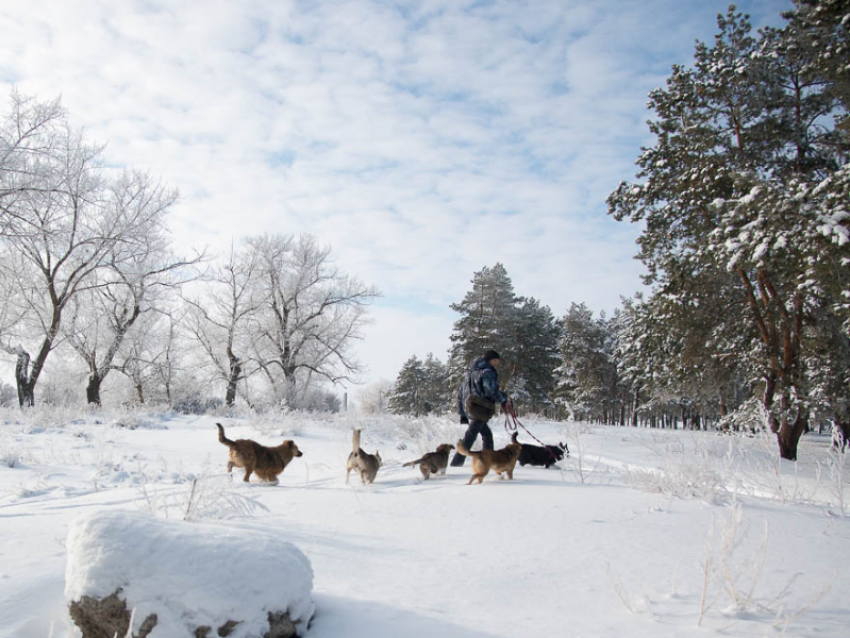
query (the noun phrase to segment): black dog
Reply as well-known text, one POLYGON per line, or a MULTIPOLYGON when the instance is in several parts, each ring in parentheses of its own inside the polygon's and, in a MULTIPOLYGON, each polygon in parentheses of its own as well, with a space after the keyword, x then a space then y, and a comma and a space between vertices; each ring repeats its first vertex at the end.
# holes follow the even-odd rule
POLYGON ((558 445, 548 445, 544 447, 533 445, 523 443, 521 452, 518 461, 521 466, 528 464, 536 466, 544 466, 548 469, 551 465, 563 459, 565 455, 569 457, 569 450, 566 443, 562 443, 558 445))

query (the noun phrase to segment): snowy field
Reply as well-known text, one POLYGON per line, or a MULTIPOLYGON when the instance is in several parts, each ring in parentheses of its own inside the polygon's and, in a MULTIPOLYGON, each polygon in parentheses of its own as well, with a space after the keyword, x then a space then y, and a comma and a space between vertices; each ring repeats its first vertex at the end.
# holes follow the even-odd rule
MULTIPOLYGON (((442 442, 456 442, 463 430, 451 418, 327 417, 240 418, 109 412, 78 414, 38 409, 26 413, 10 410, 0 413, 0 636, 14 638, 64 638, 78 635, 68 616, 64 595, 68 530, 76 516, 102 510, 130 510, 157 517, 273 535, 298 547, 313 564, 315 614, 309 638, 372 638, 386 636, 468 638, 540 636, 593 637, 790 636, 846 638, 850 624, 850 484, 850 461, 831 451, 829 438, 809 435, 802 440, 799 464, 779 460, 772 439, 530 421, 523 423, 546 443, 568 442, 572 454, 555 468, 517 467, 513 482, 489 475, 482 485, 467 486, 470 464, 425 482, 416 468, 401 467, 442 442), (292 437, 304 453, 285 470, 278 486, 242 482, 238 468, 231 482, 226 472, 227 450, 218 440, 214 422, 223 422, 229 438, 251 438, 270 445, 292 437), (363 427, 363 449, 380 452, 385 462, 373 485, 364 487, 354 473, 345 487, 344 472, 353 427, 363 427)), ((498 448, 509 440, 500 422, 492 423, 498 448)))

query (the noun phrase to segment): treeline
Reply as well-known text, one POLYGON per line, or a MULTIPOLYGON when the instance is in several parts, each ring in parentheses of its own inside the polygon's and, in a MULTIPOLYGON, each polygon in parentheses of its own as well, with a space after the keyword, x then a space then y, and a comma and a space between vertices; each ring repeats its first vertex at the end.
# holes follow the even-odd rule
MULTIPOLYGON (((110 169, 104 162, 101 149, 73 127, 59 101, 44 102, 12 92, 10 109, 0 121, 0 350, 8 355, 15 368, 15 395, 20 406, 34 406, 37 387, 43 387, 42 402, 76 402, 83 393, 89 404, 101 405, 106 390, 116 403, 154 401, 195 410, 242 401, 251 406, 274 405, 317 410, 339 410, 341 400, 326 387, 354 377, 362 367, 350 354, 351 341, 358 337, 365 309, 379 292, 338 270, 330 259, 330 250, 311 235, 267 235, 244 238, 225 256, 176 254, 166 222, 178 199, 178 193, 144 171, 110 169)), ((0 393, 8 398, 8 385, 0 393)))
POLYGON ((445 363, 430 353, 423 359, 413 355, 404 363, 389 393, 388 407, 391 413, 421 415, 454 410, 458 387, 469 363, 492 346, 501 354, 500 384, 513 398, 521 411, 542 414, 554 419, 569 418, 605 424, 702 429, 716 425, 721 417, 742 403, 749 394, 741 382, 734 386, 729 396, 693 385, 675 390, 633 355, 641 350, 642 338, 633 331, 639 324, 638 305, 630 299, 609 318, 603 313, 596 315, 585 304, 573 303, 563 317, 555 318, 549 308, 532 299, 517 296, 503 264, 474 273, 471 291, 453 308, 463 316, 454 323, 451 349, 445 363))
POLYGON ((638 157, 637 183, 622 182, 608 198, 609 213, 618 220, 642 223, 638 257, 646 265, 649 294, 625 301, 614 317, 594 317, 586 307, 573 305, 560 321, 545 321, 541 307, 531 299, 526 324, 521 320, 524 303, 503 286, 500 293, 478 284, 462 303, 452 307, 463 315, 455 325, 448 362, 450 396, 464 361, 488 346, 509 352, 508 388, 516 395, 526 394, 526 409, 562 411, 606 422, 697 427, 763 422, 777 435, 781 456, 794 460, 800 435, 812 427, 833 421, 850 434, 850 124, 850 3, 846 0, 795 0, 793 10, 783 14, 786 26, 753 32, 748 18, 733 7, 718 19, 718 32, 712 44, 697 43, 693 66, 675 65, 665 87, 650 92, 650 130, 656 141, 638 157))

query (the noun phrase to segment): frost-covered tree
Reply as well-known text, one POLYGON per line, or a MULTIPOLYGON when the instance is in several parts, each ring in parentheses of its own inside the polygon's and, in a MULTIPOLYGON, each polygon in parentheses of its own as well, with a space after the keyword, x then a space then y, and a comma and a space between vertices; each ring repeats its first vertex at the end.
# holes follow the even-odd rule
POLYGON ((389 400, 392 395, 393 383, 385 379, 381 379, 368 385, 359 392, 357 404, 360 410, 366 414, 385 414, 389 409, 389 400))
POLYGON ((200 258, 182 259, 172 254, 170 241, 160 216, 151 213, 158 211, 162 213, 175 201, 176 193, 164 187, 146 174, 129 172, 110 182, 109 188, 115 206, 139 210, 137 214, 147 216, 151 221, 137 241, 127 244, 121 242, 111 248, 104 267, 98 271, 89 290, 76 296, 72 304, 72 319, 65 328, 69 343, 84 361, 89 373, 86 391, 87 403, 101 405, 101 388, 105 379, 114 368, 115 359, 127 335, 142 314, 156 311, 159 306, 165 305, 168 291, 184 283, 188 277, 183 272, 200 258))
POLYGON ((131 265, 138 255, 147 251, 147 235, 160 231, 172 195, 164 195, 156 205, 122 199, 122 190, 101 165, 101 147, 88 142, 81 131, 73 129, 58 102, 42 103, 13 93, 11 109, 0 124, 0 242, 10 258, 2 262, 14 284, 14 302, 20 314, 14 331, 3 335, 2 347, 17 357, 15 373, 20 405, 34 405, 36 386, 51 352, 58 346, 69 305, 79 296, 105 285, 106 271, 131 265))
POLYGON ((173 317, 156 311, 139 314, 133 325, 133 329, 125 334, 121 348, 115 353, 112 368, 121 373, 130 384, 130 388, 128 401, 141 405, 147 403, 150 398, 159 398, 173 406, 175 397, 174 386, 179 357, 175 357, 175 345, 179 338, 173 317))
POLYGON ((232 247, 225 261, 214 265, 210 274, 197 293, 192 296, 186 296, 187 308, 187 326, 201 352, 202 366, 212 384, 225 388, 225 404, 230 407, 235 403, 238 388, 258 369, 251 356, 252 325, 259 310, 269 300, 269 290, 260 282, 257 252, 249 250, 237 250, 232 247))
MULTIPOLYGON (((146 343, 148 356, 145 362, 148 367, 148 382, 151 389, 149 393, 168 405, 174 406, 188 396, 198 394, 200 384, 195 376, 195 366, 189 355, 191 339, 183 329, 186 308, 175 302, 174 308, 166 310, 159 308, 154 312, 143 315, 146 325, 142 327, 137 325, 132 335, 136 344, 146 343)), ((132 354, 125 357, 121 371, 127 370, 134 362, 132 354)))
POLYGON ((27 209, 32 198, 42 191, 56 187, 61 180, 54 162, 48 160, 56 156, 61 128, 67 128, 67 115, 58 98, 48 102, 42 102, 30 97, 22 96, 14 89, 11 94, 10 107, 0 123, 0 237, 12 240, 37 234, 38 229, 27 209))
POLYGON ((354 379, 361 370, 361 365, 352 355, 351 348, 366 320, 366 307, 380 294, 376 289, 341 271, 331 260, 329 247, 321 246, 314 236, 264 235, 247 239, 247 250, 257 265, 257 280, 265 294, 265 301, 254 316, 251 344, 258 365, 276 397, 296 408, 317 383, 328 382, 333 384, 354 379))
MULTIPOLYGON (((796 459, 798 439, 808 426, 813 406, 805 363, 808 332, 824 306, 837 313, 845 302, 834 281, 848 282, 848 192, 847 141, 835 127, 835 120, 845 116, 834 82, 811 63, 820 45, 792 22, 782 30, 768 30, 754 39, 748 18, 731 9, 718 19, 719 32, 712 47, 698 42, 693 67, 675 66, 665 88, 652 91, 649 104, 656 116, 649 125, 657 141, 638 158, 640 184, 622 183, 609 198, 609 211, 618 219, 644 222, 639 256, 648 269, 647 283, 664 303, 653 303, 657 319, 693 323, 712 337, 699 354, 706 361, 732 361, 745 370, 764 404, 784 458, 796 459)), ((846 20, 836 30, 846 29, 846 20)))

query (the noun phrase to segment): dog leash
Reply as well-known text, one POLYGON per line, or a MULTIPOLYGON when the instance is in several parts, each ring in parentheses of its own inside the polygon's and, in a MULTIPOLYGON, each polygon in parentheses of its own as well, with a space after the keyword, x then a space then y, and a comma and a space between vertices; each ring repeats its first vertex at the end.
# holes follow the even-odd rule
POLYGON ((512 437, 518 432, 519 426, 533 439, 549 452, 555 462, 558 462, 559 460, 548 446, 538 439, 521 423, 516 414, 512 401, 508 399, 503 409, 505 416, 505 421, 504 426, 507 433, 512 437))

